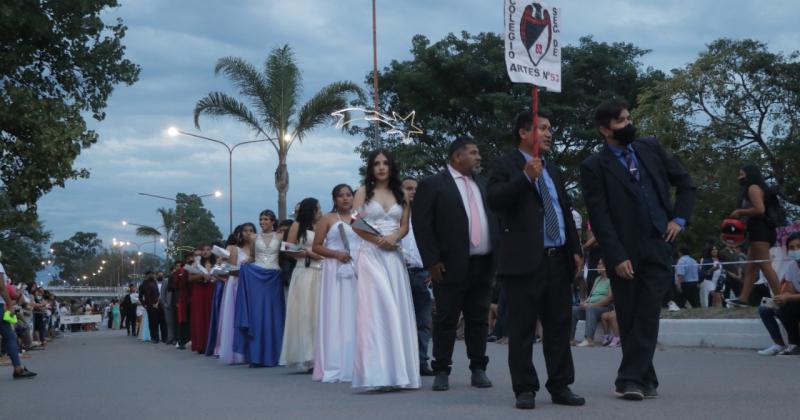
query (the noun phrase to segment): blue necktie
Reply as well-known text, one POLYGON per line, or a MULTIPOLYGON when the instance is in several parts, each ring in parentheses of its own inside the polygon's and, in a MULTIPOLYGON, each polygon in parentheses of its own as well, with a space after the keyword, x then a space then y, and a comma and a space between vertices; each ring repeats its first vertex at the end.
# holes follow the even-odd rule
POLYGON ((622 155, 625 159, 627 168, 632 177, 639 181, 640 179, 640 175, 639 170, 633 157, 631 152, 627 149, 623 149, 622 155))
POLYGON ((545 213, 545 231, 548 238, 556 242, 560 237, 560 229, 557 216, 552 201, 550 194, 544 179, 544 173, 542 173, 537 180, 537 185, 543 202, 545 213))

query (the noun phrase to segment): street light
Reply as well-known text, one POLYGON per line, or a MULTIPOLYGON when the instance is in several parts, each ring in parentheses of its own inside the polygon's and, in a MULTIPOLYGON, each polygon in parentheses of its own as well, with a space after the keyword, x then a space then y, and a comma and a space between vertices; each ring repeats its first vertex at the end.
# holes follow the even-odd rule
POLYGON ((237 143, 230 147, 226 142, 192 133, 187 132, 180 130, 175 127, 171 127, 166 131, 170 137, 175 137, 179 135, 184 135, 199 139, 210 141, 221 145, 226 148, 229 154, 229 230, 229 234, 232 233, 232 216, 233 202, 232 179, 232 158, 234 150, 238 147, 247 144, 263 142, 271 142, 277 151, 274 140, 269 138, 257 140, 250 140, 237 143))

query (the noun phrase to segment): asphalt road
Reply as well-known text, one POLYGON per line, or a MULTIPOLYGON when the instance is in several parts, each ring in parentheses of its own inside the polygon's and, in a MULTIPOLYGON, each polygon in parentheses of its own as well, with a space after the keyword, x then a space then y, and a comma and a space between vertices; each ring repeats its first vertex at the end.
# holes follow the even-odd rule
MULTIPOLYGON (((2 367, 0 378, 0 419, 265 419, 467 419, 514 418, 658 419, 722 418, 726 419, 797 418, 797 397, 800 392, 800 357, 761 357, 750 351, 720 351, 674 348, 658 350, 656 364, 661 383, 659 399, 636 402, 617 400, 613 395, 613 380, 620 357, 619 349, 593 348, 573 348, 576 370, 575 392, 587 398, 587 406, 577 408, 552 405, 545 390, 537 395, 537 408, 532 411, 515 410, 506 360, 506 345, 489 344, 488 352, 491 359, 488 374, 495 386, 489 389, 471 389, 463 342, 458 342, 450 392, 430 391, 431 378, 424 378, 424 389, 386 393, 355 393, 348 384, 323 384, 312 382, 310 375, 294 373, 284 368, 251 369, 245 366, 226 366, 213 359, 163 345, 146 343, 126 337, 124 331, 76 332, 56 341, 46 350, 32 353, 33 358, 23 361, 40 376, 32 380, 12 381, 10 368, 2 367)), ((544 384, 541 347, 535 348, 535 361, 544 384)))

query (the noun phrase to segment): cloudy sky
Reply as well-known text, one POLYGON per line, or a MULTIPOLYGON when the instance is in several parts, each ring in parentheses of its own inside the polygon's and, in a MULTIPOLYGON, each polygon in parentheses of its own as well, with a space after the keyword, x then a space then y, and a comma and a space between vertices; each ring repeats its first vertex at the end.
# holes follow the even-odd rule
MULTIPOLYGON (((120 225, 122 220, 158 226, 157 207, 172 205, 167 201, 139 196, 138 192, 172 196, 177 192, 203 194, 222 189, 224 198, 204 200, 224 234, 228 229, 227 152, 219 145, 186 137, 170 138, 165 134, 169 125, 232 143, 253 138, 253 134, 231 120, 202 119, 199 133, 193 126, 192 113, 195 102, 210 91, 235 92, 225 78, 212 75, 215 61, 222 56, 239 56, 259 66, 272 48, 289 43, 294 49, 304 77, 304 100, 330 81, 349 80, 362 83, 371 66, 371 9, 369 0, 234 0, 230 1, 196 0, 122 0, 122 7, 107 12, 107 19, 122 17, 129 28, 124 41, 128 58, 142 66, 140 81, 131 87, 119 86, 110 98, 105 121, 89 123, 101 134, 99 142, 81 154, 75 165, 91 170, 91 179, 69 181, 64 189, 56 189, 40 201, 40 216, 55 240, 64 240, 77 231, 97 232, 107 245, 113 237, 139 242, 131 228, 120 225)), ((797 28, 800 5, 796 0, 743 1, 685 0, 660 1, 650 0, 601 2, 585 0, 562 0, 562 43, 573 44, 581 36, 591 34, 599 41, 625 41, 652 50, 643 63, 666 71, 692 61, 706 44, 720 37, 753 38, 767 42, 772 50, 787 52, 800 47, 800 33, 797 28)), ((503 1, 497 0, 378 1, 378 65, 409 58, 410 39, 419 33, 436 42, 450 32, 500 32, 503 21, 503 1)), ((359 140, 332 129, 321 129, 291 149, 288 164, 291 176, 289 206, 307 196, 319 197, 326 208, 330 205, 330 188, 341 181, 357 185, 360 160, 353 150, 359 140)), ((273 178, 277 158, 266 144, 245 145, 234 154, 233 186, 234 200, 233 224, 256 220, 260 210, 267 208, 278 210, 273 178)), ((424 115, 417 119, 424 127, 424 115)))

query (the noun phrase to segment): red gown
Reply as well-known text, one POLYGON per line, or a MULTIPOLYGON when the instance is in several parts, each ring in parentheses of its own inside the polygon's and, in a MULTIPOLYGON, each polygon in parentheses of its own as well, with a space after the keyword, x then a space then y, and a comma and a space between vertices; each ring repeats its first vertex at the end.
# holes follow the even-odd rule
POLYGON ((212 303, 214 286, 213 283, 195 282, 191 284, 191 313, 190 320, 191 350, 204 355, 208 336, 209 326, 211 321, 212 303))

